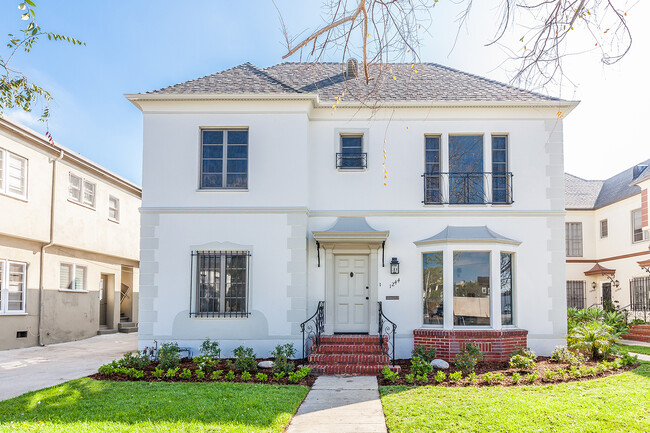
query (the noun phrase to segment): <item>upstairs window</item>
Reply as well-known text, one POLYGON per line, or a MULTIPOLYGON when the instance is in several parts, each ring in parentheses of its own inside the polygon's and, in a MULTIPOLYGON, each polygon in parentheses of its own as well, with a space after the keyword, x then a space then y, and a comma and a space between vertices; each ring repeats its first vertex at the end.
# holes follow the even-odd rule
POLYGON ((633 243, 640 242, 650 239, 650 230, 644 231, 642 225, 642 212, 641 208, 636 210, 632 211, 632 239, 633 243))
POLYGON ((425 182, 425 203, 430 204, 435 204, 442 203, 441 176, 440 136, 425 136, 425 172, 424 176, 425 182))
POLYGON ((74 264, 70 264, 62 263, 60 266, 60 290, 82 291, 86 291, 86 274, 87 270, 85 266, 81 266, 74 264))
POLYGON ((0 148, 0 192, 9 196, 22 199, 26 199, 27 181, 27 160, 24 158, 0 148))
POLYGON ((246 189, 248 185, 248 130, 202 130, 201 170, 200 189, 246 189))
POLYGON ((582 227, 582 223, 578 222, 567 222, 565 225, 566 249, 566 257, 583 257, 583 244, 582 227))
POLYGON ((479 135, 449 135, 449 204, 485 204, 483 162, 483 136, 479 135))
POLYGON ((109 219, 116 222, 119 222, 120 216, 120 203, 119 199, 113 196, 109 196, 109 219))
POLYGON ((68 197, 71 201, 82 204, 95 209, 95 200, 96 184, 72 173, 69 173, 69 193, 68 197))
POLYGON ((608 236, 608 220, 606 219, 600 221, 600 238, 607 238, 608 236))
POLYGON ((512 203, 511 194, 511 179, 508 170, 508 145, 507 136, 492 136, 492 203, 499 204, 507 204, 512 203))
POLYGON ((25 313, 25 304, 26 264, 4 260, 0 260, 0 314, 25 313))
POLYGON ((357 135, 340 135, 340 153, 337 153, 337 169, 363 169, 367 167, 367 154, 363 152, 363 135, 357 135))

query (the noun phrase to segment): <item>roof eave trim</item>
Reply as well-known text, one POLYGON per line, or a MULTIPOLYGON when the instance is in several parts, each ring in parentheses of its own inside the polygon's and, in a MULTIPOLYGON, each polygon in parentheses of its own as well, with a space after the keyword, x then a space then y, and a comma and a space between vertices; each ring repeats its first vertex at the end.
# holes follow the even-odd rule
POLYGON ((389 231, 343 231, 339 232, 327 231, 312 231, 315 240, 321 242, 331 242, 354 243, 383 242, 389 237, 389 231))
POLYGON ((513 245, 517 246, 521 245, 521 241, 501 239, 438 239, 434 240, 426 240, 416 241, 413 243, 417 246, 423 246, 443 244, 467 244, 471 243, 476 244, 498 244, 513 245))

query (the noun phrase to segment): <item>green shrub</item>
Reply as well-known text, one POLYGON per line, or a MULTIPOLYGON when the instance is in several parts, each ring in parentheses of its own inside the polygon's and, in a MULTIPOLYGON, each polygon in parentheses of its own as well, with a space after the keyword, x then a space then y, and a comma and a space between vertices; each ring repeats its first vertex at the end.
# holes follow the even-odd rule
POLYGON ((570 373, 574 378, 580 378, 582 375, 581 371, 577 368, 575 366, 571 366, 570 373))
POLYGON ((440 370, 436 372, 434 376, 434 380, 438 383, 442 383, 446 378, 446 373, 440 370))
POLYGON ((201 370, 203 369, 199 369, 197 370, 196 371, 196 377, 199 379, 203 379, 205 376, 205 371, 201 370))
POLYGON ((212 372, 211 379, 213 380, 217 380, 221 379, 222 373, 223 375, 223 370, 216 370, 212 372))
POLYGON ((405 375, 405 379, 409 384, 413 384, 415 379, 415 375, 413 374, 407 374, 405 375))
POLYGON ((399 377, 399 373, 396 372, 391 370, 389 366, 385 366, 382 371, 382 374, 384 378, 385 379, 392 382, 396 381, 399 377))
POLYGON ((232 351, 236 359, 234 365, 237 370, 244 371, 257 371, 257 365, 256 356, 254 352, 253 348, 243 346, 239 346, 232 351))
POLYGON ((227 381, 233 381, 235 379, 235 375, 234 371, 230 370, 231 371, 228 371, 224 377, 227 381))
POLYGON ((536 364, 534 360, 523 355, 518 354, 513 356, 512 356, 509 362, 509 367, 514 369, 525 370, 533 370, 536 368, 536 364))
POLYGON ((201 343, 200 351, 203 357, 209 358, 214 360, 215 359, 219 359, 221 354, 221 350, 219 347, 218 341, 212 341, 208 338, 201 343))
POLYGON ((288 375, 287 380, 292 383, 296 383, 303 378, 310 374, 311 370, 311 368, 307 367, 302 367, 301 369, 288 375))
POLYGON ((634 365, 638 363, 638 356, 636 355, 630 355, 630 353, 629 352, 625 352, 622 356, 621 360, 622 360, 623 365, 634 365))
POLYGON ((259 371, 256 375, 256 378, 261 382, 267 382, 268 380, 268 375, 264 373, 260 372, 259 371))
POLYGON ((472 372, 467 375, 467 377, 468 383, 472 384, 476 382, 477 376, 475 372, 472 372))
POLYGON ((124 354, 123 358, 117 361, 120 366, 128 368, 135 368, 139 370, 142 370, 150 364, 150 361, 147 355, 144 354, 138 351, 134 355, 131 351, 124 354))
POLYGON ((584 363, 585 359, 583 355, 579 352, 568 348, 563 346, 557 346, 554 350, 551 355, 551 360, 555 362, 562 363, 567 363, 571 365, 578 366, 584 363))
POLYGON ((415 378, 417 382, 424 383, 428 383, 429 379, 427 374, 422 374, 420 375, 416 375, 416 377, 415 378))
POLYGON ((556 371, 555 371, 551 369, 547 369, 544 371, 544 375, 546 379, 550 381, 554 380, 557 375, 556 371))
POLYGON ((157 353, 160 368, 167 370, 177 367, 179 364, 181 359, 179 345, 175 342, 170 343, 163 343, 157 353))
POLYGON ((520 380, 521 378, 521 374, 517 372, 514 372, 511 377, 512 377, 512 380, 513 384, 517 384, 520 380))
POLYGON ((412 351, 412 356, 413 358, 417 357, 423 360, 428 363, 434 360, 436 356, 436 349, 432 347, 433 348, 428 348, 422 345, 419 345, 414 347, 412 351))
POLYGON ((285 376, 285 373, 283 372, 276 372, 278 373, 274 373, 274 378, 277 382, 278 381, 285 376))
POLYGON ((433 367, 427 362, 421 358, 416 356, 411 359, 411 372, 417 376, 418 375, 427 374, 433 371, 433 367))
POLYGON ((629 330, 629 326, 627 322, 627 317, 622 313, 617 311, 613 311, 605 314, 603 321, 607 324, 613 328, 615 333, 620 336, 621 334, 625 333, 629 330))
POLYGON ((190 370, 186 368, 185 367, 179 375, 180 378, 183 379, 187 380, 191 378, 192 374, 190 370))
POLYGON ((247 371, 245 371, 241 373, 241 378, 243 381, 247 381, 251 380, 251 374, 247 371))
POLYGON ((569 346, 583 352, 589 353, 593 359, 606 358, 609 354, 613 346, 618 340, 613 328, 605 323, 595 321, 579 325, 572 330, 567 339, 569 346))
POLYGON ((156 378, 162 378, 165 372, 163 369, 156 367, 153 373, 153 377, 156 378))
POLYGON ((140 370, 134 369, 131 374, 131 377, 137 380, 138 379, 142 379, 144 376, 144 371, 140 370))
POLYGON ((475 343, 471 342, 466 342, 462 350, 456 355, 454 364, 456 368, 466 373, 469 372, 473 372, 477 363, 483 360, 483 354, 475 343))
POLYGON ((457 371, 453 373, 448 374, 450 375, 449 376, 450 381, 455 382, 457 382, 462 379, 462 373, 461 371, 457 371))
POLYGON ((106 364, 99 367, 98 372, 99 373, 103 375, 110 376, 114 374, 115 367, 110 364, 106 364))
POLYGON ((295 368, 294 363, 290 359, 296 355, 296 350, 292 342, 284 345, 277 345, 271 355, 274 359, 273 372, 283 372, 288 375, 293 372, 295 368))
POLYGON ((168 369, 164 376, 167 378, 175 378, 177 373, 179 369, 179 367, 176 367, 168 369))
POLYGON ((216 368, 217 362, 213 358, 206 356, 198 356, 192 358, 195 365, 200 369, 204 371, 209 373, 216 368))
POLYGON ((482 377, 483 381, 487 383, 491 383, 493 379, 494 373, 490 372, 485 372, 482 377))
POLYGON ((519 349, 510 355, 512 356, 519 355, 527 358, 533 360, 531 361, 536 361, 537 357, 532 349, 528 348, 521 348, 519 349))
POLYGON ((537 371, 535 371, 535 372, 527 374, 525 377, 528 382, 532 384, 536 380, 539 378, 539 375, 537 371))
POLYGON ((567 371, 564 369, 558 369, 560 370, 556 370, 556 372, 562 380, 566 379, 568 375, 567 371))

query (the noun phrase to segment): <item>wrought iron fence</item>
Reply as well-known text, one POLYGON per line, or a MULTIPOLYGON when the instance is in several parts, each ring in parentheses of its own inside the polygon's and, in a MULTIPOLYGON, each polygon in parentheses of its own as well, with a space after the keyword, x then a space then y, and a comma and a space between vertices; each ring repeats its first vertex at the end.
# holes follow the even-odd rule
POLYGON ((501 173, 479 172, 446 172, 444 173, 426 173, 422 175, 424 182, 424 198, 423 203, 428 204, 513 204, 513 174, 509 172, 501 173))
POLYGON ((378 305, 379 327, 378 325, 379 341, 379 345, 383 354, 389 356, 391 360, 391 365, 395 365, 395 337, 397 325, 384 315, 383 310, 382 302, 379 300, 378 305))
POLYGON ((336 153, 336 169, 365 169, 367 166, 367 153, 336 153))
POLYGON ((308 357, 312 350, 318 347, 320 344, 321 335, 324 330, 324 301, 319 301, 316 312, 309 318, 300 324, 303 342, 302 345, 302 358, 308 357))
POLYGON ((586 299, 585 288, 586 284, 585 281, 567 281, 566 283, 567 303, 567 307, 571 308, 572 307, 579 309, 585 308, 585 303, 586 299))
POLYGON ((642 277, 638 278, 634 278, 630 280, 630 298, 631 302, 630 307, 630 315, 632 319, 640 319, 647 321, 650 317, 650 277, 642 277))

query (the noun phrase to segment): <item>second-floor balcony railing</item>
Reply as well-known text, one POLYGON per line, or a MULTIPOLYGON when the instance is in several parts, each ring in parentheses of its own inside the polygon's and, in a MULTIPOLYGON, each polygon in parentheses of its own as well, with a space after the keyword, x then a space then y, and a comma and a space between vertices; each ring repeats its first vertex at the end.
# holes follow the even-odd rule
POLYGON ((424 204, 513 204, 513 174, 509 172, 501 173, 479 172, 450 172, 448 173, 426 173, 422 175, 424 182, 424 204))
POLYGON ((336 153, 336 168, 344 170, 349 169, 353 170, 356 169, 365 169, 367 166, 367 153, 336 153))

